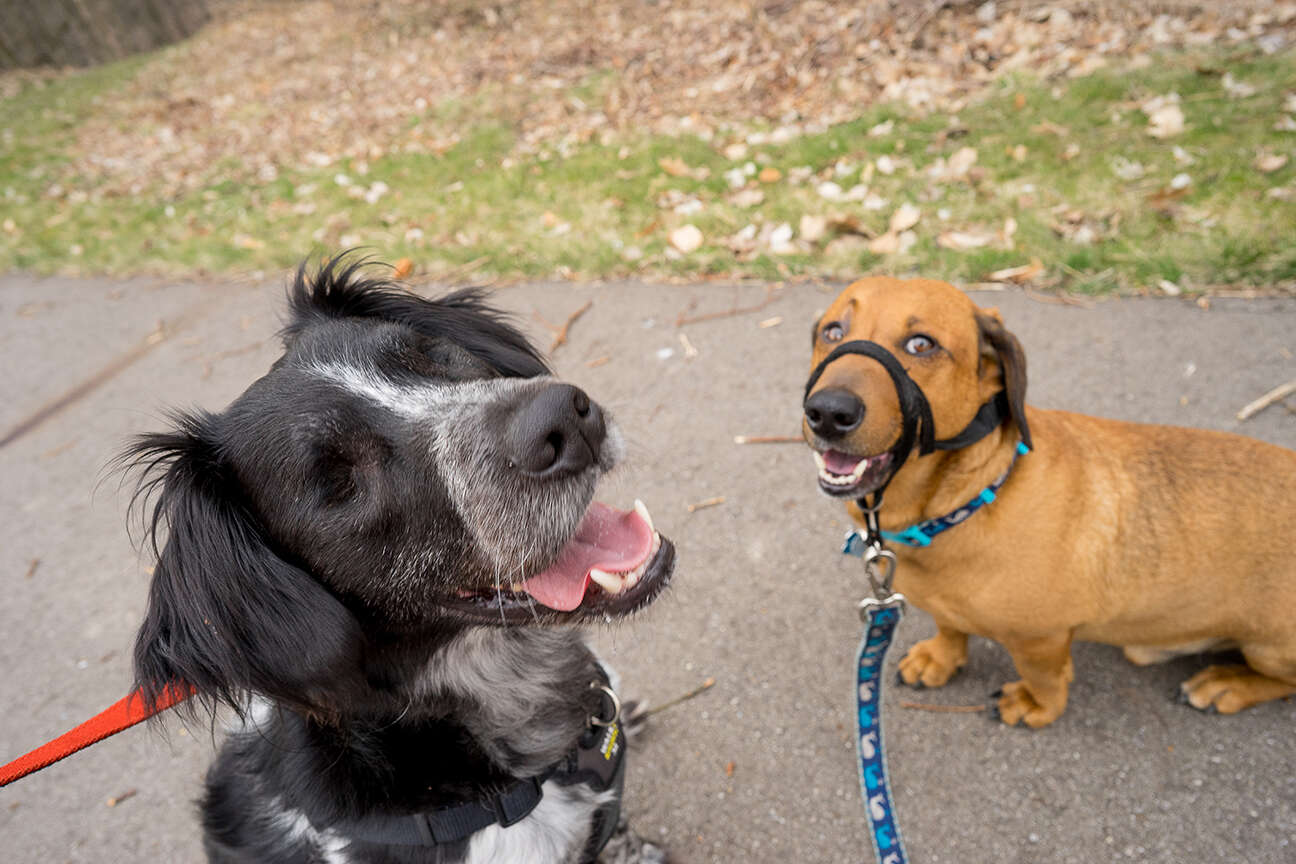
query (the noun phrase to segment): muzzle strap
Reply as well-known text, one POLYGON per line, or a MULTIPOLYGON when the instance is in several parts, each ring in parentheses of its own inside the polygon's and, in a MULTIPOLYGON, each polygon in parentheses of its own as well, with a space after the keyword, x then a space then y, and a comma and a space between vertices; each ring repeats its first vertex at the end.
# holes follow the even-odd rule
POLYGON ((896 389, 903 420, 902 435, 895 448, 897 461, 903 463, 916 442, 920 457, 936 450, 951 450, 966 447, 980 440, 1003 423, 1011 415, 1007 392, 1002 390, 981 406, 971 422, 958 434, 950 438, 935 440, 931 408, 922 390, 912 379, 894 354, 879 344, 869 340, 853 340, 840 345, 815 367, 807 382, 803 396, 803 403, 807 399, 828 365, 844 356, 852 354, 870 357, 880 363, 889 374, 896 389))
POLYGON ((966 447, 980 440, 1003 423, 1010 415, 1009 399, 1006 391, 1000 390, 995 396, 981 406, 974 418, 959 434, 954 437, 935 441, 934 448, 940 450, 951 450, 966 447))
POLYGON ((921 456, 934 450, 932 413, 929 404, 922 391, 891 352, 876 342, 865 340, 853 340, 841 344, 818 364, 808 379, 803 396, 803 402, 808 398, 813 388, 829 364, 842 357, 851 354, 866 356, 879 362, 890 376, 896 389, 903 421, 902 435, 896 446, 897 460, 902 463, 917 441, 921 456))

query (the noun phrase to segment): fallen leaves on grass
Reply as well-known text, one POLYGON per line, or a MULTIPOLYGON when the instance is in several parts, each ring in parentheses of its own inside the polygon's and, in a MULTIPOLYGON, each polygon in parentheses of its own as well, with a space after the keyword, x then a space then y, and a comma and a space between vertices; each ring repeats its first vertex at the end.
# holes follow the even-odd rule
MULTIPOLYGON (((486 5, 375 0, 361 5, 310 1, 290 4, 265 2, 222 3, 207 28, 147 64, 132 80, 99 99, 92 117, 76 131, 79 142, 67 171, 93 179, 106 194, 134 194, 155 185, 167 194, 200 187, 224 170, 230 180, 266 182, 288 170, 312 170, 404 152, 440 157, 460 144, 464 114, 441 108, 485 102, 504 125, 517 130, 516 152, 564 156, 577 145, 623 131, 710 136, 730 122, 766 121, 772 129, 732 134, 723 152, 735 161, 762 143, 779 144, 811 129, 853 119, 881 100, 893 99, 921 110, 957 109, 1006 70, 1030 67, 1046 77, 1087 74, 1111 57, 1124 59, 1171 47, 1252 41, 1261 46, 1289 44, 1296 20, 1284 13, 1255 14, 1262 3, 1196 4, 941 2, 925 4, 921 14, 898 14, 895 2, 758 3, 747 6, 688 0, 665 4, 570 0, 486 5)), ((18 72, 0 77, 0 95, 22 88, 25 78, 18 72)), ((874 138, 893 134, 895 121, 887 120, 868 130, 874 138)), ((678 156, 665 159, 668 174, 690 167, 678 156)), ((1235 94, 1255 85, 1225 76, 1235 94)))

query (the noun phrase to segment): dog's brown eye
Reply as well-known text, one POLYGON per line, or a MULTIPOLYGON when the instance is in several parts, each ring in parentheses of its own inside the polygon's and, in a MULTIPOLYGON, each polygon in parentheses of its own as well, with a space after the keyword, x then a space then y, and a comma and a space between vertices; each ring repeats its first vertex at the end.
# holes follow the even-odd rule
POLYGON ((913 355, 920 355, 928 353, 937 347, 935 341, 926 335, 919 334, 909 337, 904 344, 904 350, 913 355))
POLYGON ((840 341, 844 335, 844 329, 840 323, 836 322, 832 322, 824 326, 822 332, 822 336, 824 340, 831 343, 840 341))

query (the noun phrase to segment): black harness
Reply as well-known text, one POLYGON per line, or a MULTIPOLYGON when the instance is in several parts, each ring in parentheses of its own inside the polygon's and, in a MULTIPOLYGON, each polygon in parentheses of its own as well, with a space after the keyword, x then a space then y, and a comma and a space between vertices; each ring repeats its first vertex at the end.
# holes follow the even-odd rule
POLYGON ((828 365, 841 357, 852 354, 866 356, 879 362, 890 376, 896 389, 903 421, 901 436, 892 450, 897 464, 886 480, 874 493, 871 505, 864 496, 858 501, 862 509, 875 510, 880 505, 883 492, 916 445, 920 456, 939 450, 951 450, 966 447, 980 440, 1010 417, 1008 394, 1002 390, 981 406, 971 422, 958 434, 950 438, 934 440, 934 427, 930 405, 923 391, 913 380, 893 353, 878 343, 868 340, 853 340, 840 344, 814 368, 807 382, 803 396, 803 404, 828 365))
POLYGON ((535 809, 543 798, 543 784, 550 779, 563 786, 583 784, 600 793, 615 788, 615 795, 595 813, 590 839, 583 853, 582 862, 593 862, 611 837, 618 821, 625 773, 626 738, 619 721, 620 706, 607 684, 606 673, 599 667, 600 680, 591 685, 602 692, 599 710, 564 758, 538 775, 516 780, 495 793, 460 804, 403 815, 372 815, 360 820, 333 824, 330 829, 345 837, 373 844, 419 846, 445 846, 463 842, 492 824, 506 828, 521 821, 535 809))

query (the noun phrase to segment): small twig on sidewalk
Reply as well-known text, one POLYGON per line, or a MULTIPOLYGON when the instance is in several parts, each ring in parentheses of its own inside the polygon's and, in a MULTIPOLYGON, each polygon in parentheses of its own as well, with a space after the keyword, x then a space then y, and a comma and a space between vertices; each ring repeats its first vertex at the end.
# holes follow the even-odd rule
POLYGON ((641 720, 652 715, 659 713, 676 706, 697 696, 714 686, 716 682, 715 677, 708 677, 701 685, 682 695, 660 705, 648 707, 639 713, 637 719, 641 720))
POLYGON ((105 803, 107 807, 115 807, 120 803, 133 797, 138 794, 138 789, 131 788, 117 796, 108 798, 105 803))
POLYGON ((1296 392, 1296 378, 1271 390, 1237 412, 1236 417, 1237 421, 1245 421, 1274 403, 1282 400, 1296 392))
POLYGON ((902 700, 899 704, 901 708, 913 710, 921 710, 940 713, 976 713, 988 710, 986 705, 947 705, 920 703, 902 700))
POLYGON ((725 502, 725 496, 718 496, 695 503, 687 505, 687 510, 691 513, 699 510, 717 506, 725 502))
POLYGON ((687 316, 684 311, 680 313, 675 322, 676 327, 712 320, 755 312, 768 306, 774 299, 774 291, 773 287, 766 287, 766 297, 761 302, 747 307, 732 306, 728 310, 691 316, 687 316))
POLYGON ((739 435, 733 437, 733 442, 740 445, 751 444, 771 444, 794 443, 803 443, 804 439, 800 436, 779 435, 765 436, 751 436, 739 435))
POLYGON ((592 307, 593 300, 588 300, 580 308, 568 317, 558 332, 550 349, 551 353, 567 341, 569 330, 573 323, 585 313, 588 309, 592 307))
POLYGON ((548 352, 552 353, 567 341, 569 330, 573 323, 585 313, 592 306, 593 300, 588 300, 580 308, 570 315, 560 327, 556 327, 548 322, 536 311, 536 318, 554 333, 554 339, 548 352))

